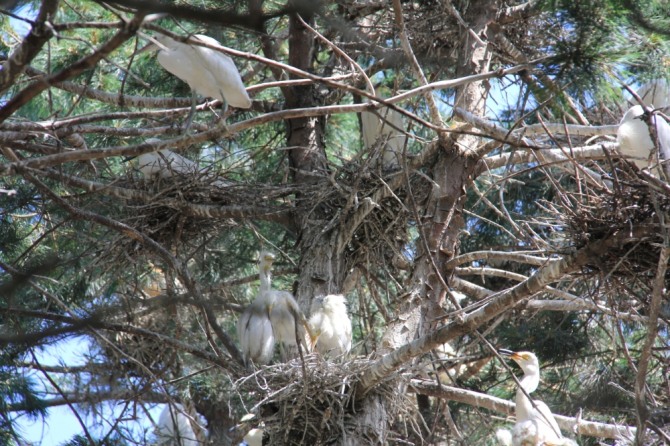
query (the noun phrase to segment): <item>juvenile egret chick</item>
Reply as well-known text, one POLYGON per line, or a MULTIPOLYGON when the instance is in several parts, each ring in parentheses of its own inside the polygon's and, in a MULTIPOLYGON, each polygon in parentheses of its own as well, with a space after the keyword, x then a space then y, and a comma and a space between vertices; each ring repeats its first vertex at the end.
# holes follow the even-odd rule
POLYGON ((157 436, 160 445, 173 446, 200 446, 200 442, 197 439, 191 424, 189 417, 185 414, 183 406, 179 404, 170 405, 166 404, 159 417, 157 428, 157 436))
POLYGON ((328 295, 315 297, 311 306, 311 315, 309 320, 309 324, 316 343, 315 349, 323 354, 329 354, 335 356, 339 356, 350 352, 352 341, 352 327, 350 319, 347 313, 346 302, 344 295, 328 295))
MULTIPOLYGON (((148 49, 158 49, 158 62, 168 71, 188 84, 192 90, 204 96, 220 100, 232 106, 245 109, 251 107, 252 102, 248 95, 238 70, 230 57, 218 51, 197 45, 180 42, 162 34, 158 34, 154 38, 160 45, 149 45, 148 49)), ((217 40, 207 36, 198 34, 190 37, 204 43, 214 45, 222 45, 217 40)))
MULTIPOLYGON (((220 188, 232 185, 232 184, 220 179, 216 179, 216 175, 200 168, 199 164, 167 149, 163 149, 156 152, 145 153, 134 158, 134 162, 145 178, 149 179, 154 177, 167 178, 184 175, 199 175, 205 173, 204 179, 210 184, 220 188)), ((155 138, 148 138, 145 143, 154 143, 161 141, 155 138)))
POLYGON ((270 313, 275 303, 274 296, 270 293, 271 267, 275 257, 272 253, 262 251, 259 262, 259 270, 260 288, 257 297, 244 311, 237 324, 238 338, 240 342, 243 355, 247 361, 251 361, 256 364, 266 364, 271 361, 274 353, 275 339, 270 313))
POLYGON ((536 390, 540 381, 540 370, 538 358, 532 352, 512 352, 508 350, 500 350, 500 354, 511 357, 522 369, 524 374, 520 381, 520 387, 516 393, 516 423, 512 432, 513 446, 578 446, 574 441, 562 437, 559 427, 549 407, 540 400, 530 400, 521 389, 525 390, 529 394, 536 390))
POLYGON ((378 144, 382 146, 382 167, 385 169, 390 169, 398 167, 406 144, 407 138, 403 131, 406 127, 402 114, 388 107, 380 108, 379 116, 371 112, 361 112, 361 124, 364 144, 366 149, 370 150, 378 144))
POLYGON ((636 92, 643 102, 645 106, 652 108, 664 108, 670 106, 670 85, 667 79, 654 79, 645 84, 636 92))
POLYGON ((141 154, 136 158, 138 168, 145 178, 150 178, 156 176, 163 178, 169 178, 175 175, 179 175, 192 174, 198 171, 198 164, 167 149, 164 149, 159 151, 141 154))
MULTIPOLYGON (((641 169, 647 167, 648 163, 647 161, 651 152, 655 147, 654 141, 652 141, 649 127, 642 119, 645 110, 639 105, 635 105, 628 110, 624 115, 619 125, 617 132, 617 141, 619 145, 619 150, 622 155, 631 160, 641 169)), ((670 125, 660 116, 652 113, 651 118, 658 139, 659 151, 658 155, 661 160, 670 160, 670 125)), ((670 172, 670 166, 664 165, 666 172, 670 172)))

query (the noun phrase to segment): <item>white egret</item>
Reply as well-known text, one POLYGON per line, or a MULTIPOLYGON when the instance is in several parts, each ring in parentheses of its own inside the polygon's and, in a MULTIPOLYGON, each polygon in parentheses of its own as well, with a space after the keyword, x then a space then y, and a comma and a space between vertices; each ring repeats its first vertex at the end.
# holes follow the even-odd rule
MULTIPOLYGON (((641 169, 647 167, 650 154, 656 146, 652 140, 649 127, 642 119, 645 113, 644 108, 639 105, 635 105, 628 110, 624 115, 619 125, 617 132, 617 141, 619 145, 619 150, 622 155, 632 161, 641 169)), ((658 155, 661 160, 670 160, 670 125, 661 117, 652 112, 651 116, 658 142, 659 151, 658 155)), ((670 172, 670 166, 666 165, 666 172, 670 172)))
POLYGON ((379 144, 382 148, 382 167, 385 169, 392 169, 400 166, 400 161, 407 141, 407 137, 404 133, 405 127, 403 115, 395 110, 387 107, 384 107, 379 110, 379 115, 371 112, 361 112, 361 129, 363 136, 363 141, 366 149, 370 150, 379 144))
POLYGON ((163 149, 159 151, 141 154, 136 159, 137 166, 146 179, 156 176, 163 178, 169 178, 176 175, 192 174, 198 171, 198 164, 167 149, 163 149))
POLYGON ((198 440, 191 425, 190 417, 185 414, 185 410, 181 404, 173 404, 175 405, 166 404, 159 417, 157 425, 157 436, 160 445, 171 446, 200 446, 201 444, 198 440))
POLYGON ((636 92, 643 102, 645 106, 652 108, 664 108, 670 106, 670 83, 665 79, 654 79, 645 84, 636 92))
POLYGON ((343 295, 328 295, 315 297, 311 306, 311 315, 309 320, 309 324, 314 339, 316 350, 323 354, 329 354, 335 356, 342 355, 348 353, 351 348, 352 340, 352 325, 349 317, 347 313, 346 300, 343 295))
MULTIPOLYGON (((560 429, 549 407, 541 401, 537 400, 532 401, 525 395, 536 391, 540 381, 540 370, 538 358, 532 352, 514 352, 507 350, 500 350, 500 353, 513 359, 524 371, 524 375, 520 381, 520 387, 516 393, 516 423, 512 432, 512 442, 514 446, 578 446, 575 442, 569 439, 562 437, 560 429)), ((503 440, 504 436, 498 435, 499 440, 503 440)))
MULTIPOLYGON (((252 103, 237 69, 232 59, 227 55, 215 50, 198 45, 181 42, 164 35, 159 34, 154 37, 155 41, 145 47, 142 51, 151 50, 158 50, 158 62, 169 72, 187 83, 193 91, 191 111, 187 120, 186 128, 189 128, 195 109, 195 94, 198 93, 204 96, 221 100, 224 105, 224 111, 228 105, 240 108, 250 108, 252 103)), ((190 37, 207 44, 220 46, 220 42, 210 37, 198 34, 190 37)))
MULTIPOLYGON (((198 163, 188 159, 168 149, 161 150, 142 154, 134 158, 134 162, 145 178, 149 179, 154 177, 169 178, 176 176, 202 174, 206 169, 201 169, 198 163)), ((231 184, 227 182, 219 179, 214 179, 215 175, 207 172, 206 179, 211 180, 211 184, 217 187, 225 187, 231 184)), ((151 143, 161 142, 155 138, 150 138, 145 141, 151 143)))
POLYGON ((245 359, 256 364, 266 364, 271 361, 274 353, 275 339, 272 323, 270 319, 270 313, 274 304, 273 296, 270 292, 270 270, 275 257, 272 253, 262 251, 259 261, 259 269, 260 289, 256 298, 245 310, 239 320, 237 326, 238 336, 245 359))

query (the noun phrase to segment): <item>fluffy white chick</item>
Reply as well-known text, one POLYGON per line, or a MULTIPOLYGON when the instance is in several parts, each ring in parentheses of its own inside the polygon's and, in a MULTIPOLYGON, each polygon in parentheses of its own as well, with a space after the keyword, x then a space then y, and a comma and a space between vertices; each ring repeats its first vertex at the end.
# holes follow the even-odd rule
POLYGON ((315 297, 312 303, 311 310, 311 316, 309 320, 309 325, 311 329, 316 350, 323 354, 338 356, 348 353, 350 351, 352 342, 352 327, 346 306, 346 298, 342 295, 328 295, 315 297))

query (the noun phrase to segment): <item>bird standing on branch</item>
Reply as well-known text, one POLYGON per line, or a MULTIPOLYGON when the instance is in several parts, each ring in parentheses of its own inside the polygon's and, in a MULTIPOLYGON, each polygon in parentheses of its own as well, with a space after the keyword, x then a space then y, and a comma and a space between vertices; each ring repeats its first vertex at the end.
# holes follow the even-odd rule
MULTIPOLYGON (((249 97, 240 75, 232 59, 227 55, 212 49, 194 44, 181 42, 164 35, 160 34, 152 38, 152 42, 140 51, 158 50, 158 62, 169 72, 187 83, 193 91, 191 111, 187 120, 186 129, 190 126, 195 109, 196 93, 215 99, 221 100, 224 105, 224 114, 228 105, 246 109, 251 107, 252 102, 249 97)), ((190 37, 191 39, 211 45, 221 46, 218 41, 210 37, 198 34, 190 37)))
POLYGON ((316 350, 323 354, 338 356, 348 353, 351 348, 352 340, 352 327, 350 319, 347 313, 346 302, 344 295, 329 295, 315 297, 311 306, 311 314, 309 323, 314 339, 316 350))
MULTIPOLYGON (((659 159, 670 163, 670 125, 660 116, 654 113, 650 113, 650 121, 654 127, 651 128, 643 118, 645 115, 645 109, 639 105, 635 105, 628 110, 624 115, 619 125, 617 132, 617 141, 619 145, 619 151, 625 157, 630 159, 641 169, 646 168, 648 164, 648 159, 650 155, 655 148, 659 149, 659 159), (651 133, 651 129, 655 135, 655 140, 652 140, 651 133)), ((670 166, 666 164, 665 171, 670 174, 670 166)))
MULTIPOLYGON (((500 354, 510 357, 523 369, 524 375, 520 381, 520 385, 516 393, 516 423, 512 432, 512 446, 578 446, 575 442, 569 439, 562 437, 560 429, 549 407, 541 401, 537 400, 531 401, 527 395, 535 391, 540 383, 540 370, 538 358, 532 352, 513 352, 509 350, 500 350, 500 354)), ((507 444, 508 436, 499 431, 497 435, 502 444, 507 444)))

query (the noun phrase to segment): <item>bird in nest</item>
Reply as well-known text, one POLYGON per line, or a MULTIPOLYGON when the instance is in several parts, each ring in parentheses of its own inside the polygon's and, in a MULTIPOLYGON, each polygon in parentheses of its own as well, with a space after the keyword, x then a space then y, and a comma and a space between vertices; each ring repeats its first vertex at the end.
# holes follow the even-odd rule
POLYGON ((321 353, 325 355, 338 356, 344 355, 350 351, 352 343, 352 325, 346 307, 346 300, 344 296, 338 294, 334 295, 318 296, 314 298, 311 307, 311 315, 309 319, 309 323, 313 336, 314 348, 321 353))

